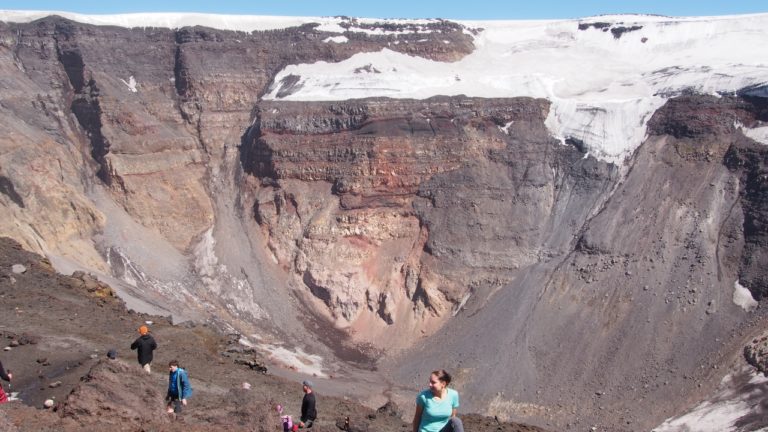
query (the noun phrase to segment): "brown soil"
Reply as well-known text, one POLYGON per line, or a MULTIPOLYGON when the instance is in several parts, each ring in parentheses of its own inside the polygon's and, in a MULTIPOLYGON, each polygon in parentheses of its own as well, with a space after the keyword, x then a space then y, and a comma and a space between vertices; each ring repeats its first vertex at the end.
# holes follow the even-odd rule
MULTIPOLYGON (((107 426, 110 430, 149 431, 274 431, 281 430, 276 405, 284 405, 286 413, 298 416, 302 394, 300 384, 267 373, 263 374, 243 364, 252 354, 233 343, 234 337, 220 334, 205 324, 171 325, 167 318, 140 314, 127 310, 121 300, 113 296, 110 289, 85 275, 66 276, 56 273, 47 260, 24 250, 12 240, 1 238, 0 243, 0 346, 11 348, 0 352, 0 361, 14 374, 12 384, 2 383, 8 392, 17 392, 21 401, 0 405, 0 430, 25 431, 59 431, 94 430, 107 426), (183 413, 175 420, 164 412, 164 397, 167 384, 167 362, 177 358, 189 372, 194 393, 183 413), (158 343, 151 374, 146 374, 137 363, 129 345, 138 336, 136 329, 146 321, 152 321, 151 330, 158 343), (119 352, 116 360, 107 359, 106 352, 114 348, 119 352), (42 408, 45 399, 54 399, 55 407, 47 410, 42 408), (12 269, 18 263, 26 270, 18 273, 12 269), (243 389, 244 381, 252 384, 249 390, 243 389)), ((345 418, 349 417, 350 431, 407 431, 411 426, 402 420, 398 408, 391 403, 377 411, 363 406, 355 401, 318 395, 319 418, 313 429, 318 432, 342 430, 345 418)), ((534 427, 504 423, 483 416, 469 415, 463 417, 467 431, 541 431, 534 427)))

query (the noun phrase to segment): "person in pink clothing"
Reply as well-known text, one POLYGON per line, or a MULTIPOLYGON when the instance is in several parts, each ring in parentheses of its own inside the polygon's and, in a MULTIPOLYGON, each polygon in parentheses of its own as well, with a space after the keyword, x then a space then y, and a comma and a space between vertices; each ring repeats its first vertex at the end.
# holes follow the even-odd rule
MULTIPOLYGON (((6 371, 0 361, 0 378, 8 382, 12 381, 12 375, 10 371, 6 371)), ((9 401, 7 396, 1 385, 0 385, 0 404, 6 403, 9 401)))

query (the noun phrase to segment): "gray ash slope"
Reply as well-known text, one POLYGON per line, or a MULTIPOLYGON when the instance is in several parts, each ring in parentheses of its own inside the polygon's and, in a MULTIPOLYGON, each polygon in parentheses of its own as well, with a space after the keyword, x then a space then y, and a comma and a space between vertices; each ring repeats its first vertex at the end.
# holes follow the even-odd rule
POLYGON ((764 170, 767 149, 733 129, 733 120, 740 116, 765 115, 762 101, 692 96, 671 100, 651 121, 651 135, 635 155, 627 175, 579 226, 552 224, 551 236, 565 229, 574 235, 540 263, 522 271, 517 280, 490 296, 478 291, 459 314, 426 345, 395 365, 405 378, 417 373, 426 360, 440 355, 476 378, 466 389, 468 394, 494 394, 490 404, 509 405, 563 425, 573 421, 607 426, 610 430, 635 430, 655 427, 654 420, 673 416, 687 401, 694 402, 717 384, 722 373, 716 368, 742 361, 739 354, 746 339, 764 326, 764 310, 748 313, 734 303, 734 279, 749 287, 758 299, 766 266, 759 264, 764 253, 752 254, 753 245, 763 244, 764 229, 749 229, 745 219, 765 222, 766 212, 751 210, 765 206, 765 175, 758 186, 742 180, 764 170), (669 133, 670 123, 691 133, 669 133))

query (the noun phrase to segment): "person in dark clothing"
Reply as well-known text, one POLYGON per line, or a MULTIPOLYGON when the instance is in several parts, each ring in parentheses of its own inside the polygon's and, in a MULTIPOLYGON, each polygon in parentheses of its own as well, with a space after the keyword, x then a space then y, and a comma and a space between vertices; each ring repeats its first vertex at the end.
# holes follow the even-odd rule
POLYGON ((308 428, 312 427, 313 423, 317 418, 316 403, 315 395, 313 391, 313 382, 306 380, 302 382, 303 387, 303 391, 305 394, 302 401, 300 423, 297 425, 301 428, 308 428))
POLYGON ((179 414, 182 410, 182 406, 187 406, 187 400, 192 394, 192 388, 186 370, 179 367, 178 361, 172 360, 169 364, 169 384, 166 396, 167 406, 166 406, 168 414, 179 414))
POLYGON ((151 373, 151 363, 153 359, 153 351, 158 347, 153 337, 149 333, 148 326, 142 325, 138 330, 141 336, 135 340, 131 345, 131 350, 137 350, 138 360, 139 363, 147 373, 151 373))
MULTIPOLYGON (((0 378, 8 382, 12 381, 12 375, 9 370, 7 373, 0 361, 0 378)), ((1 385, 0 385, 0 404, 6 403, 9 401, 7 396, 1 385)))

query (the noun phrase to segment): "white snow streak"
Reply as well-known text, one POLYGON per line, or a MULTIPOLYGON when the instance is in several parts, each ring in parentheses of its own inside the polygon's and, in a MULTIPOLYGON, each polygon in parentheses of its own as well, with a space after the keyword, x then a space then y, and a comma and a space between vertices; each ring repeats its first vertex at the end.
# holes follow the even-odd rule
POLYGON ((733 300, 734 304, 738 305, 748 312, 754 310, 758 306, 758 302, 754 299, 750 291, 744 286, 740 285, 739 281, 735 281, 734 285, 733 300))
POLYGON ((764 145, 768 145, 768 126, 760 126, 762 127, 750 128, 742 127, 741 129, 744 134, 748 137, 764 145))
POLYGON ((196 271, 199 276, 209 295, 216 296, 225 303, 225 307, 231 312, 251 314, 254 318, 261 319, 267 318, 268 314, 261 307, 255 297, 253 289, 247 279, 232 274, 224 264, 220 264, 215 251, 216 243, 212 228, 209 228, 204 234, 194 249, 194 263, 196 271))
POLYGON ((497 128, 507 134, 509 133, 509 129, 512 125, 514 122, 515 121, 511 121, 507 123, 502 127, 500 126, 497 128))
POLYGON ((331 42, 336 43, 344 43, 348 42, 348 38, 344 36, 336 36, 334 37, 329 37, 323 40, 323 42, 327 43, 331 42))
POLYGON ((134 77, 135 76, 130 76, 128 81, 121 79, 119 80, 122 82, 127 86, 130 91, 134 93, 138 92, 137 86, 138 84, 134 77))

